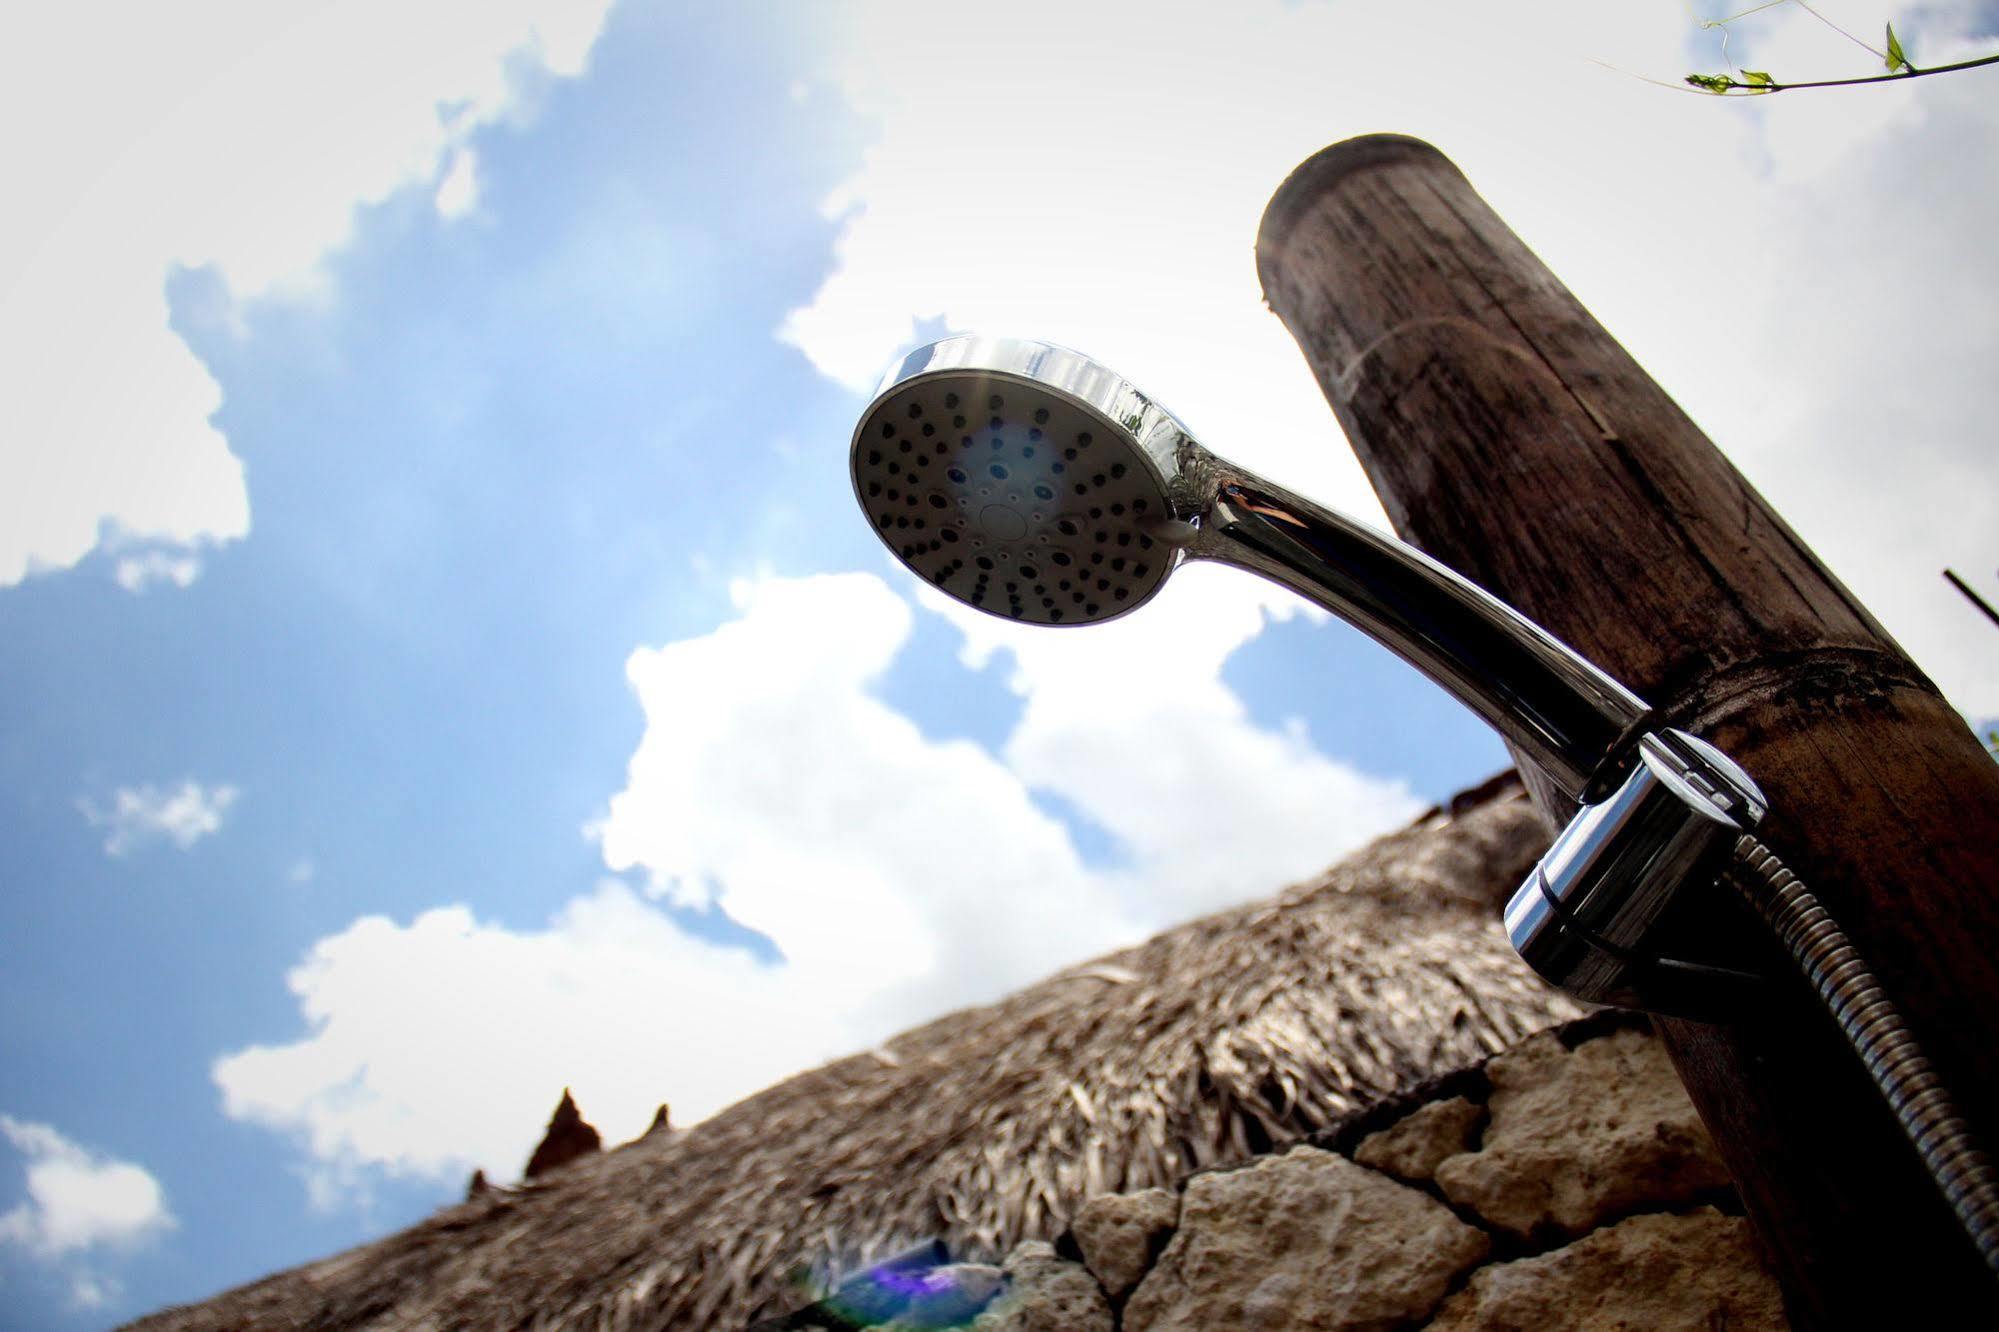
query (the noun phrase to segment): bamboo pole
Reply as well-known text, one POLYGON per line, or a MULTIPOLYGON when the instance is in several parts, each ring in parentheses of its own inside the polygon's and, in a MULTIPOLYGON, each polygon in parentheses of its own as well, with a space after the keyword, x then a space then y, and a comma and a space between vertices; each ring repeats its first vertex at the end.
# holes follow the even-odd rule
MULTIPOLYGON (((1772 799, 1765 835, 1814 889, 1868 957, 1986 1142, 1999 1130, 1999 768, 1922 673, 1700 431, 1428 143, 1379 134, 1337 144, 1308 159, 1277 191, 1263 219, 1256 255, 1267 301, 1297 340, 1399 533, 1543 623, 1655 704, 1664 721, 1711 739, 1747 768, 1772 799)), ((1668 1019, 1661 1024, 1679 1072, 1721 1150, 1782 1282, 1793 1321, 1805 1327, 1920 1326, 1950 1310, 1999 1310, 1999 1295, 1852 1055, 1794 984, 1720 1026, 1668 1019)), ((1693 939, 1755 958, 1767 948, 1745 916, 1717 894, 1689 903, 1693 939)), ((1544 783, 1536 791, 1551 819, 1567 819, 1544 783)))

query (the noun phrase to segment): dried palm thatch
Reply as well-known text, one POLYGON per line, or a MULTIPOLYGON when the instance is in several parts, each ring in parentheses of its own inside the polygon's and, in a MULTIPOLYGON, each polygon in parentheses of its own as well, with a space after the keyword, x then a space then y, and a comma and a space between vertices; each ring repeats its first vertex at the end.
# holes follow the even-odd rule
POLYGON ((1437 811, 1280 897, 1211 915, 1042 981, 992 1005, 955 1012, 863 1053, 793 1077, 677 1135, 655 1134, 514 1189, 486 1192, 387 1239, 143 1321, 143 1329, 426 1327, 732 1328, 807 1301, 841 1272, 939 1236, 960 1256, 996 1257, 1022 1238, 1057 1236, 1087 1196, 1171 1183, 1193 1168, 1239 1159, 1295 1141, 1364 1105, 1486 1056, 1579 1009, 1538 982, 1512 955, 1497 910, 1547 839, 1517 788, 1502 787, 1455 813, 1437 811))

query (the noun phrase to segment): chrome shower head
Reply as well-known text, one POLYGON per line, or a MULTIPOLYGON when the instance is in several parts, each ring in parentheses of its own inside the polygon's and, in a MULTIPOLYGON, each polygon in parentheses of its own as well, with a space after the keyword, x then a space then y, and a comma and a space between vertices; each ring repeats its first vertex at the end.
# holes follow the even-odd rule
POLYGON ((1175 526, 1169 481, 1186 434, 1170 416, 1116 376, 1064 348, 1009 340, 957 338, 923 348, 893 371, 858 426, 850 456, 856 496, 882 538, 912 571, 963 602, 1002 616, 1033 623, 1074 626, 1117 617, 1151 598, 1179 558, 1184 524, 1175 526))
POLYGON ((850 460, 855 493, 877 533, 916 574, 963 602, 1005 618, 1065 627, 1119 616, 1150 599, 1181 560, 1210 559, 1264 575, 1337 614, 1411 663, 1485 720, 1583 808, 1507 909, 1508 930, 1522 956, 1546 977, 1589 999, 1691 1012, 1746 976, 1714 962, 1649 956, 1668 904, 1761 814, 1762 796, 1745 774, 1695 737, 1651 730, 1648 705, 1533 622, 1418 550, 1289 492, 1207 451, 1177 419, 1119 376, 1072 350, 1023 340, 954 337, 914 351, 888 374, 856 430, 850 460))
POLYGON ((1337 613, 1425 672, 1511 740, 1573 796, 1597 795, 1648 712, 1644 703, 1533 623, 1415 549, 1264 481, 1205 450, 1176 418, 1128 382, 1080 353, 1034 341, 962 336, 920 347, 889 372, 856 429, 849 460, 856 496, 879 537, 920 577, 963 602, 1005 618, 1057 626, 1094 623, 1123 614, 1150 599, 1181 560, 1202 557, 1257 572, 1337 613))

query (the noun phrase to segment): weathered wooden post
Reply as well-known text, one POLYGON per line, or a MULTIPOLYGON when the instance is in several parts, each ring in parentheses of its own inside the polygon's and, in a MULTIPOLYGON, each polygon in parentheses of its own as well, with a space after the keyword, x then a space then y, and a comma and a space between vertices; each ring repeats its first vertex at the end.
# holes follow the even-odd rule
MULTIPOLYGON (((1869 958, 1984 1141, 1999 1137, 1999 769, 1929 681, 1683 413, 1478 196, 1449 159, 1421 140, 1380 134, 1336 144, 1303 163, 1275 194, 1263 219, 1256 255, 1267 300, 1298 341, 1399 533, 1541 622, 1654 703, 1665 722, 1709 737, 1748 769, 1772 800, 1765 837, 1799 870, 1869 958)), ((1731 1167, 1800 1327, 1918 1326, 1947 1310, 1972 1323, 1999 1307, 1999 1294, 1852 1054, 1797 987, 1718 1026, 1669 1019, 1661 1024, 1681 1075, 1731 1167)), ((1716 929, 1754 929, 1717 895, 1716 929)))

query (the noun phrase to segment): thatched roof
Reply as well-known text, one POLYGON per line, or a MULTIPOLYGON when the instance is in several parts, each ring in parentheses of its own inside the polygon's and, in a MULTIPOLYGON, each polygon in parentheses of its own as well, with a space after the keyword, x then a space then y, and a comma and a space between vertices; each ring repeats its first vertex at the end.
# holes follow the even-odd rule
POLYGON ((992 1005, 955 1012, 865 1052, 791 1078, 675 1135, 658 1134, 562 1168, 519 1189, 490 1191, 383 1240, 139 1322, 144 1329, 589 1326, 595 1328, 732 1328, 810 1300, 835 1273, 938 1237, 958 1256, 996 1258, 1021 1238, 1057 1236, 1087 1196, 1171 1183, 1193 1168, 1242 1158, 1301 1138, 1364 1105, 1486 1056, 1580 1010, 1533 978, 1513 955, 1498 921, 1499 907, 1545 843, 1545 830, 1514 787, 1503 786, 1374 843, 1318 879, 1270 899, 1195 920, 1138 945, 1056 974, 992 1005))

